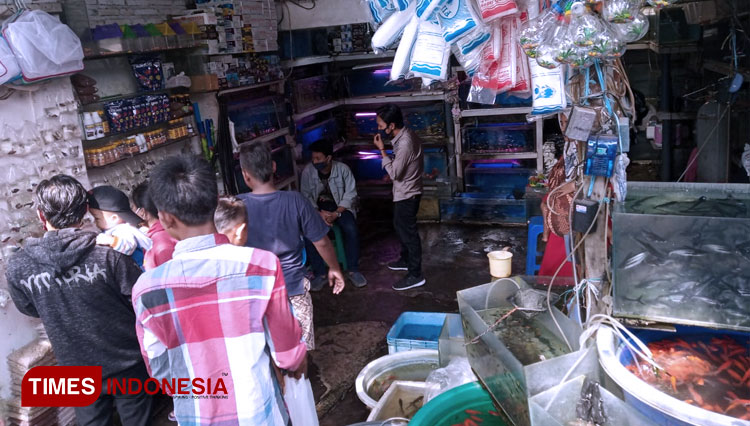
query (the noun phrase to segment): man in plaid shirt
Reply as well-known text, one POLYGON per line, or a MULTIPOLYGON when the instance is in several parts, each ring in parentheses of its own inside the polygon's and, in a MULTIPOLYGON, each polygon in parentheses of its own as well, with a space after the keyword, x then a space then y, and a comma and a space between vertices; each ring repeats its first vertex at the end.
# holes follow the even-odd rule
POLYGON ((285 425, 288 417, 274 383, 268 353, 279 368, 297 376, 306 373, 306 350, 299 325, 291 312, 280 262, 274 254, 263 250, 230 245, 226 237, 217 233, 212 220, 218 199, 214 175, 208 163, 196 156, 169 157, 154 169, 150 177, 149 192, 159 212, 159 219, 168 233, 178 241, 171 260, 143 274, 133 288, 132 297, 137 318, 136 327, 142 353, 152 377, 159 379, 202 379, 205 387, 209 378, 213 382, 202 396, 196 387, 188 396, 174 395, 175 415, 180 425, 285 425), (228 392, 214 392, 220 379, 228 392))

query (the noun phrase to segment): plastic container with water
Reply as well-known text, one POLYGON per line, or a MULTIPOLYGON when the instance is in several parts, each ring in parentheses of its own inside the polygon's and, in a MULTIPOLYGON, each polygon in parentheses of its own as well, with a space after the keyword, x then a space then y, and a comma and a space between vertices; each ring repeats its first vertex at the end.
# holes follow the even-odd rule
POLYGON ((613 214, 613 280, 614 312, 616 316, 676 324, 696 325, 750 331, 750 184, 698 184, 629 182, 626 202, 616 204, 613 214))
POLYGON ((583 374, 594 376, 598 373, 595 359, 583 357, 578 351, 578 338, 581 332, 580 327, 555 308, 538 314, 532 318, 528 318, 521 312, 513 312, 490 333, 486 330, 499 319, 514 308, 509 299, 521 289, 529 289, 534 277, 514 277, 460 291, 457 296, 467 342, 478 340, 466 346, 472 368, 493 397, 497 404, 516 425, 530 425, 530 419, 527 401, 528 397, 560 383, 569 369, 581 358, 579 368, 590 366, 583 374), (560 334, 552 319, 553 314, 565 334, 560 334), (570 343, 572 350, 567 347, 566 340, 570 343))
POLYGON ((404 312, 399 317, 390 330, 387 336, 388 349, 390 354, 398 352, 419 349, 438 349, 438 340, 446 317, 446 313, 420 312, 404 312))

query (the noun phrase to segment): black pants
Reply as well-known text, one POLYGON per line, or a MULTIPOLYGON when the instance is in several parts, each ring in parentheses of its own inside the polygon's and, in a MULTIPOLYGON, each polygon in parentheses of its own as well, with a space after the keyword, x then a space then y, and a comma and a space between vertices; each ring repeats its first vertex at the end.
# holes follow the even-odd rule
MULTIPOLYGON (((351 272, 359 272, 359 259, 360 253, 358 229, 356 220, 351 211, 347 210, 340 215, 342 216, 333 223, 339 226, 342 236, 347 264, 347 270, 351 272)), ((311 266, 316 276, 325 276, 327 273, 327 267, 325 262, 317 251, 314 245, 307 239, 305 239, 306 249, 307 255, 311 266)))
MULTIPOLYGON (((101 396, 91 405, 86 407, 76 407, 75 411, 78 426, 109 426, 113 424, 114 408, 116 408, 123 426, 147 426, 151 424, 153 397, 143 392, 137 395, 111 395, 106 393, 107 379, 103 379, 101 396)), ((139 378, 143 384, 149 377, 145 365, 141 363, 135 367, 113 376, 112 379, 139 378)))
POLYGON ((401 260, 405 261, 408 267, 409 275, 413 277, 422 277, 422 253, 421 242, 417 226, 417 215, 421 199, 421 195, 417 195, 413 197, 405 200, 394 202, 394 210, 393 223, 398 237, 401 243, 401 260))

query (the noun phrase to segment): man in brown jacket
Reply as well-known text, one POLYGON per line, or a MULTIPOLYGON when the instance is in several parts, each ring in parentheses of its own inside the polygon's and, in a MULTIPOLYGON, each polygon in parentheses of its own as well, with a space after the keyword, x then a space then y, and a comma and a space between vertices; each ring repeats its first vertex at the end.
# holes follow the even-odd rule
POLYGON ((381 151, 383 167, 393 182, 394 217, 393 222, 402 247, 400 259, 387 265, 390 270, 407 270, 408 274, 392 286, 394 290, 401 291, 425 285, 421 264, 421 243, 417 225, 417 214, 423 190, 422 178, 424 169, 424 158, 421 140, 409 129, 404 127, 403 115, 399 107, 388 103, 377 110, 377 121, 379 133, 374 138, 374 144, 381 151), (383 137, 392 137, 394 159, 386 153, 383 137))

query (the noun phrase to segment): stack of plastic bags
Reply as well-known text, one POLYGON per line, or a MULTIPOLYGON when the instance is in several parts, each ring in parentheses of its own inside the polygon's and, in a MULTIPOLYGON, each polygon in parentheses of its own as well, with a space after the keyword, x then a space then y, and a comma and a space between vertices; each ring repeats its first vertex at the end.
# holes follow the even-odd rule
POLYGON ((80 41, 73 31, 56 17, 39 10, 30 11, 24 10, 14 15, 3 23, 0 41, 0 84, 11 82, 16 83, 31 83, 47 79, 75 73, 83 70, 83 52, 80 41))
POLYGON ((516 40, 521 30, 522 15, 515 0, 364 0, 371 14, 371 22, 377 29, 372 39, 373 48, 376 52, 388 49, 400 38, 391 72, 391 80, 416 77, 422 77, 424 85, 447 78, 451 52, 471 78, 474 87, 470 100, 477 102, 493 103, 497 93, 512 92, 528 95, 531 87, 528 62, 516 40))

